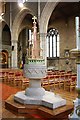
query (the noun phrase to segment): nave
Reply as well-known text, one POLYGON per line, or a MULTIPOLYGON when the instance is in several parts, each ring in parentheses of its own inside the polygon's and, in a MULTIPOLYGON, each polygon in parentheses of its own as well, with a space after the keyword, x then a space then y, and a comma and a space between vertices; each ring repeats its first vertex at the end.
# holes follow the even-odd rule
POLYGON ((30 2, 30 0, 26 1, 22 0, 23 2, 21 7, 20 4, 21 4, 18 0, 15 2, 9 2, 3 0, 3 2, 0 2, 0 27, 1 31, 0 38, 0 78, 2 89, 1 88, 2 94, 1 98, 3 101, 3 112, 2 110, 3 115, 2 117, 7 119, 9 118, 22 118, 40 119, 42 120, 58 118, 62 120, 63 119, 68 119, 68 115, 72 112, 74 105, 74 110, 73 114, 69 117, 75 118, 75 117, 80 119, 80 62, 80 29, 79 31, 80 23, 80 0, 73 2, 63 2, 60 0, 53 2, 42 2, 39 0, 36 2, 30 2), (21 99, 23 105, 25 100, 28 105, 27 101, 37 104, 37 106, 29 105, 24 106, 19 103, 21 99), (46 107, 42 106, 39 106, 35 100, 39 102, 40 101, 43 106, 42 101, 45 103, 47 102, 46 107), (47 76, 45 76, 46 72, 46 67, 53 69, 47 71, 47 76), (27 114, 20 114, 16 111, 23 111, 27 114), (46 108, 48 107, 47 105, 51 105, 52 109, 46 108), (17 102, 14 101, 16 93, 17 94, 16 98, 17 102), (48 94, 49 92, 47 99, 46 96, 46 89, 48 94), (56 107, 54 106, 58 107, 60 106, 62 107, 51 110, 56 107), (19 97, 18 96, 18 91, 21 91, 19 97), (26 73, 26 78, 23 74, 26 73), (28 88, 29 91, 27 92, 26 88, 28 88), (46 100, 43 101, 43 96, 46 100), (54 91, 55 95, 51 93, 54 91), (77 88, 77 93, 75 92, 77 88), (29 99, 25 99, 25 97, 28 98, 29 99), (67 104, 65 103, 67 99, 67 104), (75 101, 73 105, 73 100, 75 101), (23 72, 24 68, 24 73, 23 72), (53 95, 53 100, 52 98, 53 95), (62 106, 61 105, 66 105, 62 106))

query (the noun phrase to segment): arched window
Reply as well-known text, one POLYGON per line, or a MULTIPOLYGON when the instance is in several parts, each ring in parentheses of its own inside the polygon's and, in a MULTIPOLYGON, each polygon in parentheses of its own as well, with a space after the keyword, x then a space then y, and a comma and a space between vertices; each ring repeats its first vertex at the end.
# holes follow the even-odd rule
POLYGON ((54 57, 59 57, 59 52, 60 54, 59 47, 59 35, 58 30, 52 28, 52 29, 49 30, 47 34, 47 57, 51 58, 54 57))

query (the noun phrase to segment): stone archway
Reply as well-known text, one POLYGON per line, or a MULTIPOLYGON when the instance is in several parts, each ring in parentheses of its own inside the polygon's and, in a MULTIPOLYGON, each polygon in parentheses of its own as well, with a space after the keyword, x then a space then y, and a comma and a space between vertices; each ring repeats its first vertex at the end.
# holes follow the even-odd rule
POLYGON ((0 26, 1 30, 0 35, 0 55, 6 56, 4 57, 7 59, 4 60, 3 58, 3 61, 1 65, 1 67, 6 68, 10 67, 8 68, 10 68, 11 62, 10 58, 11 56, 11 32, 9 27, 6 21, 2 19, 0 22, 0 26), (3 62, 4 62, 4 63, 3 64, 3 62))
POLYGON ((47 32, 47 28, 49 20, 53 11, 59 2, 61 0, 55 0, 58 2, 47 2, 42 12, 40 20, 40 32, 45 33, 47 32))
POLYGON ((59 2, 61 0, 57 0, 57 2, 47 2, 42 12, 40 20, 40 47, 41 49, 40 56, 44 56, 43 57, 46 61, 46 36, 48 24, 50 18, 53 11, 59 2))
POLYGON ((6 21, 3 19, 1 20, 0 21, 0 31, 1 29, 0 35, 0 39, 2 42, 2 32, 4 27, 7 26, 9 29, 10 35, 11 37, 11 33, 10 28, 6 21))
MULTIPOLYGON (((2 47, 2 33, 3 27, 7 24, 5 20, 3 19, 1 20, 0 21, 0 31, 1 29, 0 34, 0 43, 2 47), (3 23, 3 24, 2 25, 2 23, 3 23)), ((2 48, 1 46, 0 48, 2 48)))
POLYGON ((2 50, 0 53, 0 67, 3 68, 8 68, 8 57, 9 55, 7 50, 2 50))
POLYGON ((12 68, 17 68, 18 66, 18 60, 17 53, 18 55, 17 50, 18 44, 17 46, 18 38, 20 32, 19 28, 20 30, 20 26, 23 20, 27 14, 31 14, 33 16, 30 10, 29 11, 26 7, 24 8, 17 14, 13 23, 12 30, 12 40, 11 38, 12 45, 14 48, 14 50, 12 52, 12 59, 11 57, 12 61, 12 68))
POLYGON ((20 25, 22 21, 27 14, 31 14, 32 15, 31 11, 26 8, 23 8, 17 15, 15 18, 14 23, 13 21, 12 34, 12 40, 18 40, 19 30, 20 25))

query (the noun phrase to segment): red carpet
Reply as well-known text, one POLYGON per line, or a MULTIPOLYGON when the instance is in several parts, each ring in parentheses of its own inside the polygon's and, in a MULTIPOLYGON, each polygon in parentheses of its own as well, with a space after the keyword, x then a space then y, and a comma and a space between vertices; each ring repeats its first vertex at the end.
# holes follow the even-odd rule
POLYGON ((19 91, 20 91, 20 89, 12 87, 3 83, 0 83, 0 100, 6 100, 10 95, 14 94, 19 91))

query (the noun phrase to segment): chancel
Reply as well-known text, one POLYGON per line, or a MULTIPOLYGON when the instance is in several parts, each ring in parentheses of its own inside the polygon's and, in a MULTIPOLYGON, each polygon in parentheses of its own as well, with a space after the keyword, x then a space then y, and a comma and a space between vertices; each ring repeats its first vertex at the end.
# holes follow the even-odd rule
POLYGON ((0 94, 0 99, 2 103, 0 110, 1 114, 0 113, 2 119, 7 119, 12 118, 19 119, 17 118, 26 119, 56 119, 63 120, 76 119, 80 119, 80 61, 80 9, 79 11, 80 1, 74 2, 64 2, 58 1, 52 2, 43 2, 40 0, 36 2, 30 1, 23 1, 20 6, 19 1, 8 2, 4 1, 0 2, 0 30, 1 28, 0 37, 0 94))

